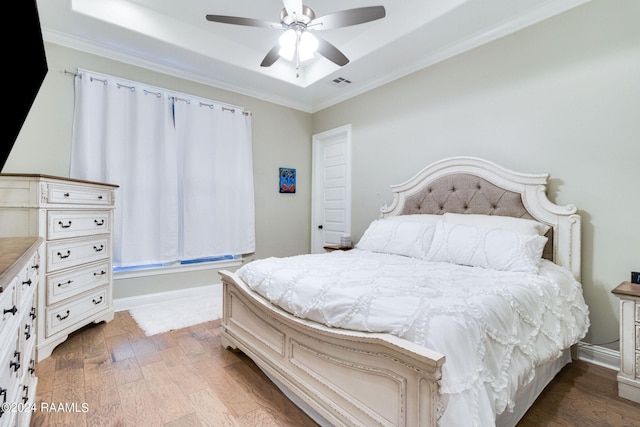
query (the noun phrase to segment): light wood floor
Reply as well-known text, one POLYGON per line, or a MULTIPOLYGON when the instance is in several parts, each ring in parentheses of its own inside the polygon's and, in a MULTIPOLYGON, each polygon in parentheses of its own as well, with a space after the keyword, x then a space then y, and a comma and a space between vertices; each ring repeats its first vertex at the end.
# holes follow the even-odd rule
MULTIPOLYGON (((148 337, 144 335, 128 312, 117 312, 113 322, 88 326, 73 334, 54 350, 53 354, 36 365, 36 374, 39 378, 36 407, 31 423, 32 427, 51 426, 133 426, 193 427, 200 426, 288 426, 303 427, 317 425, 286 398, 247 357, 221 348, 219 338, 219 321, 210 322, 184 329, 148 337), (60 402, 72 411, 40 411, 47 406, 60 408, 60 402)), ((617 385, 614 371, 577 361, 565 368, 554 380, 520 423, 518 427, 563 426, 590 427, 623 426, 640 427, 640 405, 617 397, 617 385)))

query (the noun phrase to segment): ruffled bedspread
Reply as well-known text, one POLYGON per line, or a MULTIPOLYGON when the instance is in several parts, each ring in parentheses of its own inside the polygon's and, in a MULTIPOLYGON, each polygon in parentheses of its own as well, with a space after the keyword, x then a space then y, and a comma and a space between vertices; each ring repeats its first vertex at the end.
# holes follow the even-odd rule
POLYGON ((560 356, 561 352, 584 337, 589 327, 588 308, 584 302, 581 286, 567 270, 543 259, 538 274, 506 272, 427 261, 403 256, 383 254, 355 249, 347 252, 335 251, 330 253, 258 260, 243 266, 237 273, 252 289, 276 305, 298 317, 312 320, 332 327, 393 334, 446 355, 441 384, 442 401, 447 403, 440 420, 440 426, 493 426, 496 415, 511 408, 517 389, 531 381, 535 367, 560 356))

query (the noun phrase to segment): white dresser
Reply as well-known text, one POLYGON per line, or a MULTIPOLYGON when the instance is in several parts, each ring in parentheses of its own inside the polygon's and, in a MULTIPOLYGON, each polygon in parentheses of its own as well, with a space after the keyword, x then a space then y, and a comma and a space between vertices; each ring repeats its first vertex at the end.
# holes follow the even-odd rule
POLYGON ((56 346, 68 338, 68 334, 92 322, 109 321, 113 319, 112 287, 112 238, 113 212, 116 186, 114 185, 41 175, 19 174, 0 174, 0 236, 39 236, 45 239, 41 277, 42 284, 37 293, 38 316, 37 321, 38 335, 36 348, 37 362, 48 357, 56 346))
POLYGON ((37 318, 36 293, 40 278, 42 238, 34 237, 17 237, 13 238, 0 238, 0 385, 0 427, 12 426, 28 427, 35 399, 37 380, 35 373, 37 332, 35 323, 37 318))
POLYGON ((618 383, 618 396, 640 403, 640 284, 636 284, 629 282, 623 282, 612 291, 620 300, 620 369, 617 377, 618 383))

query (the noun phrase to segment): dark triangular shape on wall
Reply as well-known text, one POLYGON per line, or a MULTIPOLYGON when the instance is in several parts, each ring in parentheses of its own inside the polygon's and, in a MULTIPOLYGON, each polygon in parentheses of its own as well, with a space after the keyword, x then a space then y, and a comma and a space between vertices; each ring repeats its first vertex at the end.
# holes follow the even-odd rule
POLYGON ((5 95, 5 102, 7 106, 6 131, 0 143, 0 171, 2 170, 48 70, 36 0, 22 0, 12 5, 12 15, 18 20, 18 30, 11 26, 5 25, 4 37, 5 43, 5 64, 14 64, 11 68, 5 67, 3 74, 5 87, 10 86, 16 89, 7 91, 5 95))

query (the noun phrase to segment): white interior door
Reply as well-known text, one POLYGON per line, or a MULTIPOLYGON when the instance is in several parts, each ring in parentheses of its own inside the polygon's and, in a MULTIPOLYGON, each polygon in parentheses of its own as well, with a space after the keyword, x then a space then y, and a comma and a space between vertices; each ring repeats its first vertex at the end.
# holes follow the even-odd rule
POLYGON ((339 244, 342 234, 350 234, 351 230, 351 124, 313 135, 312 218, 311 241, 311 253, 320 253, 324 252, 323 246, 339 244))

